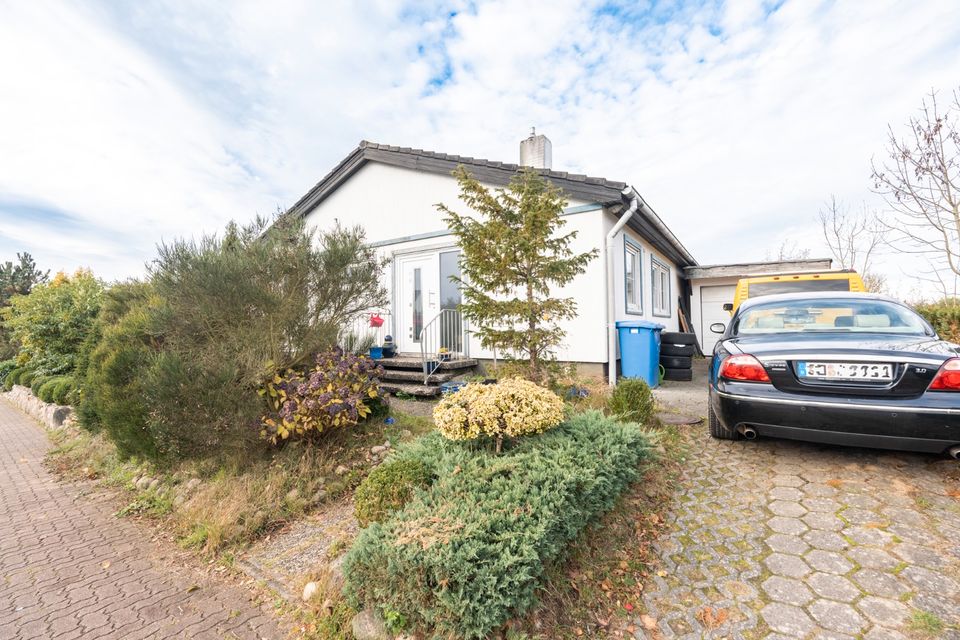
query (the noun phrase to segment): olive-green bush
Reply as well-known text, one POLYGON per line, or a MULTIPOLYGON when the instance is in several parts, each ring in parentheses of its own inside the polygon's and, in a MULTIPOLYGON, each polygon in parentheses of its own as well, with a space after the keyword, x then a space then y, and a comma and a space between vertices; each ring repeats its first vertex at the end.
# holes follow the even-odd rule
POLYGON ((4 384, 7 376, 14 370, 18 367, 16 359, 11 359, 0 361, 0 384, 4 384))
POLYGON ((608 406, 610 413, 622 421, 635 422, 642 424, 649 424, 655 409, 655 402, 650 388, 644 380, 631 378, 621 378, 611 394, 608 406))
POLYGON ((76 398, 76 380, 71 376, 63 376, 58 379, 52 391, 52 401, 60 405, 71 405, 75 404, 76 398))
POLYGON ((916 304, 915 309, 932 325, 942 339, 955 343, 960 343, 960 299, 946 299, 936 303, 916 304))
POLYGON ((382 523, 374 523, 363 530, 345 559, 345 594, 352 607, 375 607, 401 616, 426 638, 481 638, 532 607, 548 567, 563 555, 588 524, 610 509, 627 486, 638 477, 641 462, 652 456, 649 439, 636 425, 617 422, 596 411, 575 415, 552 431, 524 439, 498 456, 478 444, 450 441, 435 432, 396 452, 394 460, 418 460, 435 472, 437 480, 382 523))
POLYGON ((30 386, 31 391, 33 395, 39 397, 40 389, 51 377, 44 375, 38 373, 31 377, 30 386))
POLYGON ((28 368, 23 371, 19 375, 16 383, 23 386, 30 387, 35 376, 36 376, 36 372, 32 369, 28 368))
POLYGON ((57 385, 61 382, 62 377, 54 377, 47 379, 38 386, 38 389, 35 395, 43 402, 51 403, 53 402, 54 390, 57 385))
POLYGON ((361 526, 366 526, 373 522, 383 522, 388 516, 402 507, 410 500, 416 489, 429 486, 434 480, 433 472, 422 460, 408 458, 388 461, 373 470, 358 487, 354 495, 355 515, 361 526))
POLYGON ((11 390, 14 385, 20 384, 21 376, 29 370, 27 367, 17 367, 9 372, 6 376, 3 382, 4 389, 8 391, 11 390))

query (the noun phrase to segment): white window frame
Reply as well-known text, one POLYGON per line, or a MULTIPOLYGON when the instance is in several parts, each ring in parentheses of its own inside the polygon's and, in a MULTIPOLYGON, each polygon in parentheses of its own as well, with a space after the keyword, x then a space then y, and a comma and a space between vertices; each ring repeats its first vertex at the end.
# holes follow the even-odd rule
POLYGON ((651 256, 651 272, 652 312, 654 316, 661 317, 671 317, 670 290, 670 286, 671 272, 670 267, 653 256, 651 256))
POLYGON ((642 247, 624 236, 624 290, 625 312, 632 315, 643 315, 643 277, 643 252, 642 247), (633 288, 632 297, 628 287, 628 264, 632 266, 633 288))

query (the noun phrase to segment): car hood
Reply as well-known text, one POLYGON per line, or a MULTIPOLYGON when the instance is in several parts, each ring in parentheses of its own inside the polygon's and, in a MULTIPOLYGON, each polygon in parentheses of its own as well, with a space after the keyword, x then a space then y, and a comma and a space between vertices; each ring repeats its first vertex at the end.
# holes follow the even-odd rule
POLYGON ((889 334, 857 333, 838 333, 829 335, 819 334, 812 335, 796 334, 770 334, 734 337, 726 341, 743 352, 758 356, 780 354, 784 355, 793 352, 831 352, 852 350, 869 352, 914 354, 946 358, 960 356, 960 345, 925 336, 908 336, 889 334))

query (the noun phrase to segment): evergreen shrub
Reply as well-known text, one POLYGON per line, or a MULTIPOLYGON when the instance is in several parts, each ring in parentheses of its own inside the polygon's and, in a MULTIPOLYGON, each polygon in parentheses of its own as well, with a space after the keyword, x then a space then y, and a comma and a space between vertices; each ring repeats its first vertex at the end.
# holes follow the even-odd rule
POLYGON ((655 409, 655 403, 652 392, 648 384, 643 379, 621 378, 612 393, 608 405, 610 413, 622 421, 635 422, 642 424, 649 424, 655 409))
POLYGON ((612 507, 623 490, 638 477, 640 462, 652 456, 649 439, 636 425, 620 423, 595 411, 576 415, 554 430, 517 441, 516 445, 498 455, 477 444, 451 441, 434 432, 397 451, 392 461, 418 460, 433 471, 437 479, 429 488, 415 492, 411 501, 381 523, 374 523, 363 530, 345 559, 345 594, 352 607, 374 607, 403 616, 412 628, 434 638, 482 638, 534 605, 537 591, 543 585, 547 568, 562 557, 586 526, 612 507))

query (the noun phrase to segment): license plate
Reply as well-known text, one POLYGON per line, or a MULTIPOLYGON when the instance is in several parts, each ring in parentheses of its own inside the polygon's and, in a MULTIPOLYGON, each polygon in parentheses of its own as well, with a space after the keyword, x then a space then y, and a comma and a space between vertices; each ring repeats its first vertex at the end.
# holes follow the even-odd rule
POLYGON ((807 379, 844 380, 893 381, 893 369, 892 364, 828 362, 810 362, 802 361, 797 363, 797 369, 798 377, 807 379))

